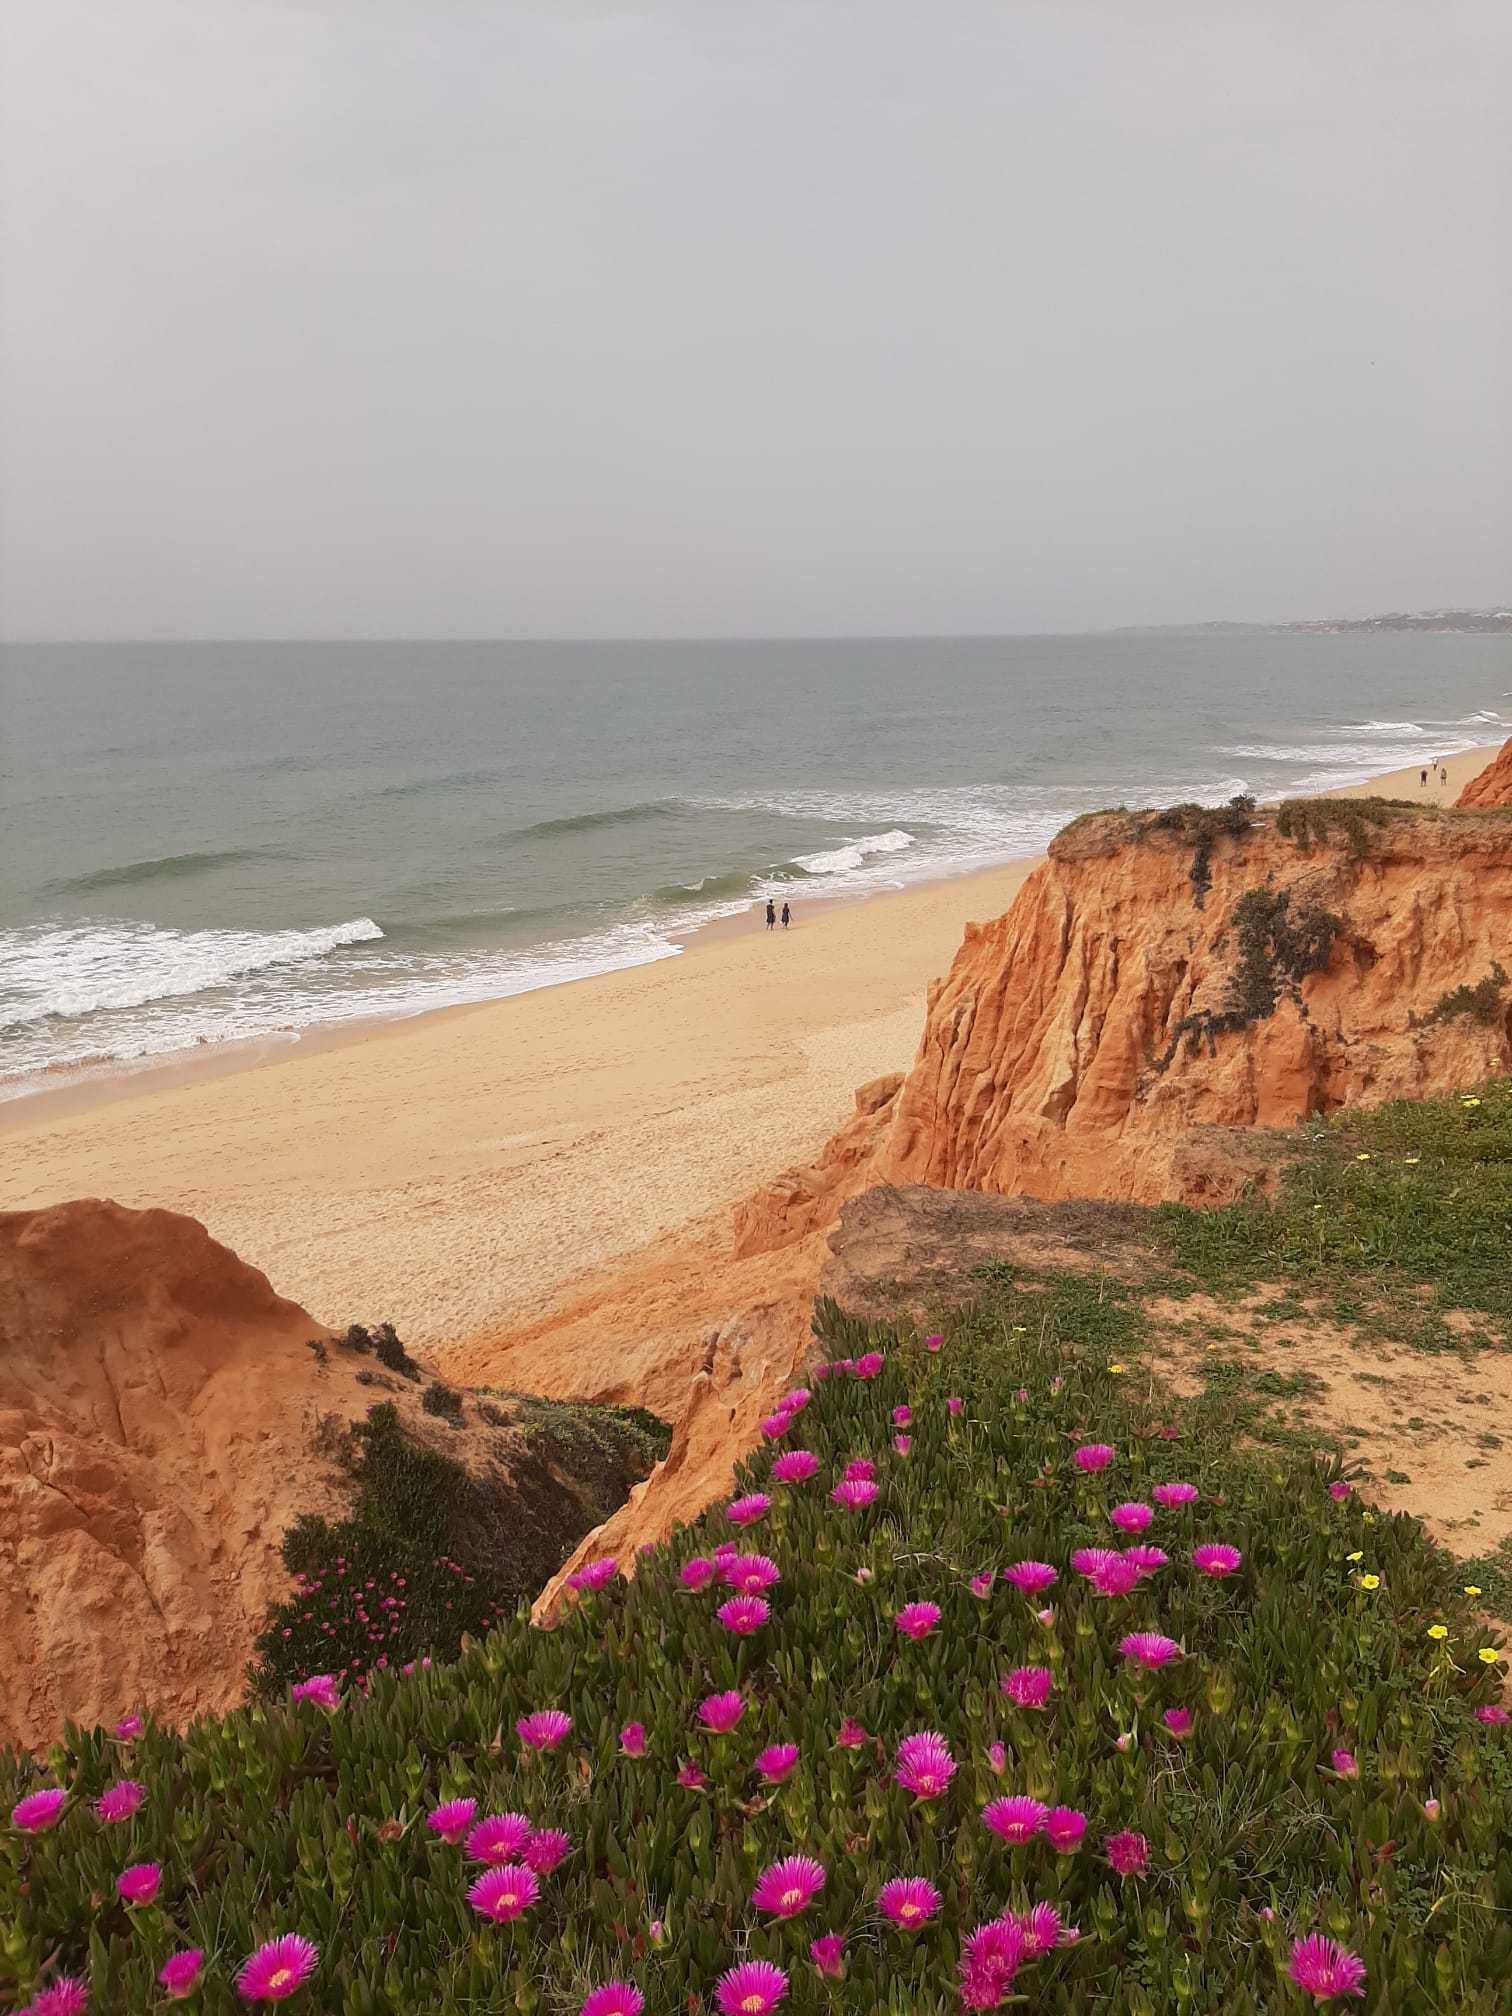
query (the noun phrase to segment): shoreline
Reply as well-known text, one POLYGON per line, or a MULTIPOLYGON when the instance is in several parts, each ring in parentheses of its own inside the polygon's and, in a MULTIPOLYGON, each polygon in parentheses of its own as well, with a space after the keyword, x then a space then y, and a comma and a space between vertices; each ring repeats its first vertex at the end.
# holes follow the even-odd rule
MULTIPOLYGON (((947 970, 969 922, 1001 913, 1041 856, 965 875, 813 903, 790 932, 768 935, 751 912, 689 932, 678 956, 499 999, 241 1045, 46 1090, 0 1105, 0 1208, 26 1208, 87 1194, 188 1212, 320 1318, 337 1324, 393 1320, 406 1340, 434 1351, 530 1315, 577 1277, 741 1198, 778 1171, 813 1156, 850 1113, 855 1087, 913 1061, 929 982, 947 970)), ((1420 791, 1417 769, 1391 772, 1328 795, 1389 795, 1432 806, 1450 802, 1494 754, 1494 746, 1447 758, 1450 784, 1420 791)))

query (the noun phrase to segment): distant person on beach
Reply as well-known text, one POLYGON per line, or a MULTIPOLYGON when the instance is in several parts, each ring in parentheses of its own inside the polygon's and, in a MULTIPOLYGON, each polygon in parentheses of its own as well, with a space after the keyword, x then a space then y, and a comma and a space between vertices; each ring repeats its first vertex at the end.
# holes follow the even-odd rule
POLYGON ((1440 779, 1441 785, 1447 786, 1448 781, 1447 766, 1441 766, 1440 771, 1440 779))
POLYGON ((773 900, 769 898, 766 905, 765 920, 767 930, 775 929, 776 919, 776 913, 773 900))
POLYGON ((791 920, 791 914, 789 904, 785 900, 781 913, 781 924, 784 929, 789 927, 791 920))
POLYGON ((1428 777, 1428 773, 1426 767, 1420 771, 1420 788, 1426 788, 1428 777))

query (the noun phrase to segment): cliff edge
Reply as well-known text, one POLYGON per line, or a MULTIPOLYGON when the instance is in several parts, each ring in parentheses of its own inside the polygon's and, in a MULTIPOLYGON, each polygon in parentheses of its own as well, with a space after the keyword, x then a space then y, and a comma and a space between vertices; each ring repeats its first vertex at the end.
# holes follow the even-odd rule
POLYGON ((1512 738, 1509 738, 1489 765, 1475 776, 1462 792, 1456 802, 1456 809, 1487 809, 1512 806, 1512 738))

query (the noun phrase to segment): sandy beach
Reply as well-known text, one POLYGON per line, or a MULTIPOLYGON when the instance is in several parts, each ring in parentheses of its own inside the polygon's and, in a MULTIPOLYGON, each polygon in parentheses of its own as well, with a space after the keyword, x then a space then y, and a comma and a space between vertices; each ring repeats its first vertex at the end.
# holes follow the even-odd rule
MULTIPOLYGON (((767 934, 757 914, 699 935, 680 958, 530 994, 265 1053, 35 1096, 0 1108, 0 1208, 95 1195, 190 1213, 327 1323, 393 1321, 408 1340, 435 1348, 530 1317, 577 1276, 738 1198, 783 1167, 809 1159, 850 1111, 855 1086, 912 1061, 929 981, 947 969, 967 922, 1000 914, 1034 864, 1025 860, 978 875, 805 910, 789 933, 767 934)), ((1448 782, 1422 789, 1416 767, 1354 788, 1420 802, 1449 803, 1494 752, 1483 748, 1448 759, 1448 782)))

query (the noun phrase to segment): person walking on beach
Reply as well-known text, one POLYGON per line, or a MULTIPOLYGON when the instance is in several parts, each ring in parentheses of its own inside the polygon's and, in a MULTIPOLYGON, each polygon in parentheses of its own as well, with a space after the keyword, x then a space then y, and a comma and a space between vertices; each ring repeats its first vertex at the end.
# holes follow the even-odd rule
POLYGON ((776 913, 773 900, 769 897, 766 904, 765 919, 767 930, 775 929, 776 919, 776 913))
POLYGON ((1428 777, 1428 773, 1426 768, 1420 770, 1420 788, 1426 788, 1428 777))
POLYGON ((789 904, 785 900, 781 913, 781 924, 784 930, 788 928, 791 921, 791 914, 789 904))
POLYGON ((1448 780, 1447 766, 1441 766, 1440 771, 1440 779, 1441 785, 1447 787, 1448 780))

